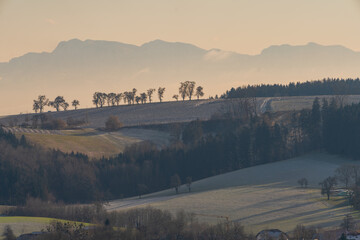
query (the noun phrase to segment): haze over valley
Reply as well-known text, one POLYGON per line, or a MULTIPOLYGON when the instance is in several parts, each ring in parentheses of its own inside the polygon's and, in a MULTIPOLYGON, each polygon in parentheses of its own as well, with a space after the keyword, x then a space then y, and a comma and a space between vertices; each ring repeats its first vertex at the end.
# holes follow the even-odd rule
POLYGON ((92 94, 97 91, 110 92, 122 92, 137 88, 139 92, 145 91, 149 88, 165 87, 165 100, 169 101, 173 95, 178 93, 179 83, 185 81, 194 81, 204 87, 205 97, 220 95, 231 88, 249 84, 276 83, 286 84, 290 81, 294 82, 320 79, 325 78, 354 78, 360 74, 360 53, 341 46, 324 46, 314 43, 298 46, 285 45, 271 46, 265 49, 259 55, 249 55, 215 49, 206 50, 190 44, 177 42, 167 42, 159 40, 152 41, 139 46, 117 42, 73 39, 68 41, 60 42, 53 52, 31 53, 12 59, 8 62, 0 63, 0 94, 11 101, 7 102, 0 102, 0 115, 6 115, 31 112, 33 100, 39 95, 45 95, 51 99, 59 95, 64 97, 68 102, 74 99, 80 100, 81 108, 93 107, 92 101, 92 94), (21 96, 13 99, 14 95, 21 96))

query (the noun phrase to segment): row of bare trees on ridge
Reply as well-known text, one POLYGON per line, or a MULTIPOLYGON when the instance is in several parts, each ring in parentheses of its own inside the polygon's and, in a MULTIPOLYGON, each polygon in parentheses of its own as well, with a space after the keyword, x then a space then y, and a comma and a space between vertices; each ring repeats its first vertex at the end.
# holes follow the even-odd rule
MULTIPOLYGON (((107 106, 116 106, 120 105, 121 101, 130 105, 135 103, 140 104, 151 103, 153 99, 153 95, 156 91, 160 102, 162 102, 166 88, 164 87, 160 87, 157 89, 151 88, 137 96, 137 90, 138 89, 134 88, 130 91, 126 91, 122 93, 109 93, 95 92, 93 95, 93 99, 92 101, 96 108, 105 106, 107 103, 107 106)), ((52 107, 59 111, 62 109, 65 111, 68 109, 69 105, 65 100, 63 96, 58 96, 52 102, 44 95, 40 95, 37 99, 33 101, 33 109, 37 114, 38 112, 42 113, 45 107, 48 106, 52 107)), ((203 87, 201 86, 195 87, 197 82, 191 81, 180 82, 179 93, 172 96, 177 102, 180 98, 184 101, 187 97, 190 101, 194 95, 198 99, 204 96, 203 87)), ((79 100, 73 100, 71 104, 74 107, 75 111, 80 104, 79 100)))

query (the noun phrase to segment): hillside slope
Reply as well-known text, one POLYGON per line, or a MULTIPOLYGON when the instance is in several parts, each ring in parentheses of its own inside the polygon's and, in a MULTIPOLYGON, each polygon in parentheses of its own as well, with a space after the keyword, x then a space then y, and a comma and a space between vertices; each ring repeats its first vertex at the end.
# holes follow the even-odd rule
MULTIPOLYGON (((191 186, 192 192, 187 194, 186 186, 181 186, 181 194, 175 195, 172 189, 148 195, 139 200, 135 198, 110 202, 107 210, 121 210, 136 207, 143 207, 148 205, 173 212, 181 209, 198 214, 227 216, 233 221, 239 221, 250 231, 256 232, 266 228, 280 228, 285 231, 290 231, 298 224, 326 227, 339 225, 344 215, 351 211, 342 198, 336 197, 330 201, 326 201, 324 197, 320 195, 319 182, 329 176, 333 175, 336 168, 345 163, 358 164, 358 162, 322 153, 316 153, 288 160, 243 169, 194 182, 191 186), (309 182, 309 188, 305 189, 299 188, 297 180, 305 176, 309 182)), ((200 220, 214 223, 220 219, 209 217, 199 216, 200 220)))
MULTIPOLYGON (((201 100, 187 101, 169 102, 133 105, 122 105, 113 107, 95 108, 46 113, 49 117, 60 118, 66 121, 67 118, 80 119, 88 120, 88 124, 87 127, 94 128, 104 127, 105 123, 109 116, 113 115, 118 116, 120 120, 126 127, 131 126, 139 126, 143 125, 167 123, 182 122, 187 122, 198 119, 205 120, 210 119, 212 115, 228 112, 238 100, 224 100, 220 99, 218 100, 201 100)), ((34 114, 21 114, 23 115, 5 116, 0 118, 0 124, 8 125, 10 121, 16 120, 17 124, 24 122, 26 118, 30 119, 34 114)), ((263 101, 260 98, 258 105, 263 101)))

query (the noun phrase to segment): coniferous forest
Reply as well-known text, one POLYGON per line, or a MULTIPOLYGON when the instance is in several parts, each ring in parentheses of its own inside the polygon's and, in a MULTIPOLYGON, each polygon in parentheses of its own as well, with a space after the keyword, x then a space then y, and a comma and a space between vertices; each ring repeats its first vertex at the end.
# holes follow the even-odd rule
POLYGON ((272 84, 250 85, 240 87, 236 88, 232 88, 221 96, 221 98, 230 98, 257 97, 272 97, 295 96, 308 96, 331 95, 356 95, 360 94, 360 78, 352 79, 332 79, 328 78, 328 79, 319 80, 315 81, 297 82, 297 83, 292 82, 288 84, 272 84))

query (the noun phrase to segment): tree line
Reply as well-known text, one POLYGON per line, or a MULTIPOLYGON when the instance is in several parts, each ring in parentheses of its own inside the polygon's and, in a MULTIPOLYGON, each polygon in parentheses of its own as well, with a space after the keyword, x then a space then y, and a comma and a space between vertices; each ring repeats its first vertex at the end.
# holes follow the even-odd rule
MULTIPOLYGON (((41 113, 43 112, 45 107, 48 106, 52 107, 56 109, 56 111, 60 111, 62 109, 61 108, 65 111, 68 109, 69 105, 69 103, 65 101, 64 97, 62 96, 58 96, 52 101, 51 101, 44 95, 39 95, 37 99, 33 100, 33 109, 35 112, 36 113, 40 112, 41 113)), ((79 101, 75 99, 71 103, 75 110, 76 110, 80 103, 79 101)))
POLYGON ((305 96, 328 95, 356 95, 360 94, 360 78, 352 79, 341 79, 337 78, 335 79, 329 78, 327 79, 319 80, 315 81, 297 82, 298 83, 291 82, 288 84, 271 84, 251 85, 243 86, 236 88, 232 88, 222 95, 221 94, 221 98, 233 98, 260 97, 270 97, 293 96, 305 96))
MULTIPOLYGON (((224 240, 255 240, 258 238, 254 234, 246 233, 242 224, 229 218, 212 225, 197 221, 198 214, 180 210, 173 214, 168 211, 149 207, 118 212, 117 211, 107 212, 100 203, 87 206, 67 206, 60 204, 46 202, 42 202, 37 199, 30 199, 28 203, 24 206, 19 206, 1 214, 5 214, 8 216, 39 216, 91 223, 94 225, 87 227, 83 224, 74 222, 60 221, 53 221, 38 235, 36 239, 43 240, 69 240, 130 239, 143 240, 162 239, 166 240, 179 239, 188 239, 211 240, 215 239, 224 240)), ((327 231, 318 227, 306 226, 299 224, 287 234, 282 233, 281 239, 301 240, 308 239, 320 239, 320 235, 326 239, 335 239, 334 231, 327 231)), ((348 213, 343 219, 337 229, 343 231, 342 239, 346 239, 346 234, 357 229, 356 222, 354 218, 348 213)), ((8 226, 4 228, 3 236, 5 240, 12 240, 16 239, 11 227, 8 226)), ((224 216, 208 215, 207 217, 220 218, 224 216)))
MULTIPOLYGON (((152 104, 154 92, 156 92, 160 103, 163 100, 166 88, 164 87, 159 87, 157 90, 153 88, 148 89, 148 90, 137 95, 137 90, 138 89, 134 88, 130 91, 126 91, 121 93, 114 93, 94 92, 92 102, 96 108, 101 108, 105 106, 119 106, 122 100, 126 104, 144 104, 148 102, 152 104)), ((37 99, 33 100, 33 109, 36 113, 40 112, 41 114, 46 106, 52 107, 56 109, 56 111, 60 111, 61 109, 65 111, 68 109, 69 105, 65 100, 63 96, 57 96, 52 102, 44 95, 39 95, 37 99)), ((204 94, 203 87, 201 86, 196 87, 196 82, 192 81, 186 81, 180 83, 179 94, 175 94, 171 97, 177 101, 181 98, 184 101, 187 97, 190 101, 194 95, 198 100, 205 95, 204 94)), ((76 110, 81 103, 75 99, 71 103, 75 110, 76 110)))

